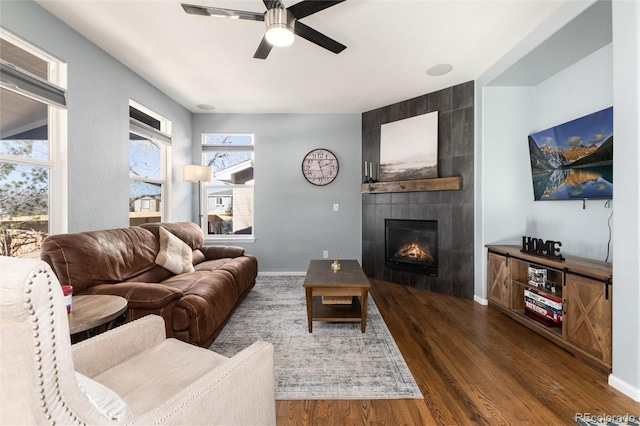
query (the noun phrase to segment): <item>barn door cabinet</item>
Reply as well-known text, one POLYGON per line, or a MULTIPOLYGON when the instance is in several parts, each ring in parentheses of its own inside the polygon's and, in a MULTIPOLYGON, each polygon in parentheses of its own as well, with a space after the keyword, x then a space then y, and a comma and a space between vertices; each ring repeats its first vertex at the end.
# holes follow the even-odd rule
POLYGON ((511 285, 509 271, 507 264, 507 258, 503 255, 490 252, 488 254, 488 278, 487 282, 488 288, 488 297, 491 302, 496 304, 503 308, 511 308, 511 285))
POLYGON ((489 304, 505 313, 512 318, 574 354, 577 357, 605 371, 611 371, 612 297, 612 267, 610 263, 573 256, 566 255, 564 261, 527 254, 520 251, 520 247, 515 245, 487 245, 488 250, 487 267, 487 292, 489 304), (562 322, 556 322, 548 318, 542 318, 530 309, 525 310, 525 294, 528 298, 530 308, 532 293, 551 302, 555 309, 561 301, 562 322), (540 287, 529 283, 529 267, 546 271, 547 287, 540 287))

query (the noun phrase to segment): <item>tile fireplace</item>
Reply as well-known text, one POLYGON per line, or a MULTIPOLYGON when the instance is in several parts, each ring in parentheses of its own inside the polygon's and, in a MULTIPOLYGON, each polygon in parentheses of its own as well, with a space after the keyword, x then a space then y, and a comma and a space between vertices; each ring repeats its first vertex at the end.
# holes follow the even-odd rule
POLYGON ((362 267, 366 275, 370 278, 468 299, 473 299, 474 293, 474 117, 474 81, 461 84, 365 112, 362 116, 362 160, 379 163, 381 128, 383 124, 439 110, 438 127, 438 177, 462 177, 462 187, 458 190, 395 191, 372 193, 362 190, 362 267), (397 264, 387 264, 385 219, 437 221, 437 272, 426 273, 396 269, 397 264))

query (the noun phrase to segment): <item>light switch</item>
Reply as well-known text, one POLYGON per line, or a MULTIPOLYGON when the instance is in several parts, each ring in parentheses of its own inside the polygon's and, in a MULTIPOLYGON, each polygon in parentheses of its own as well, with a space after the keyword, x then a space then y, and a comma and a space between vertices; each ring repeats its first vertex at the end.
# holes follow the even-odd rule
POLYGON ((339 211, 339 204, 335 203, 337 204, 333 204, 333 211, 339 211))

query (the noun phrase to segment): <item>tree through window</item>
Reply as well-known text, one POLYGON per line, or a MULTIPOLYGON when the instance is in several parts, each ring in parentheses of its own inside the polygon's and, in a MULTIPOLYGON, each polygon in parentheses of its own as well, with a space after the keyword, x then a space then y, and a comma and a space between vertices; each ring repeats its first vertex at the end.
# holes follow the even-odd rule
POLYGON ((203 134, 203 164, 213 168, 213 180, 204 186, 206 201, 205 205, 206 227, 205 233, 212 238, 239 238, 253 235, 254 189, 254 168, 253 135, 237 134, 203 134))
POLYGON ((167 152, 171 141, 168 132, 169 122, 161 117, 154 117, 152 112, 143 110, 141 105, 130 106, 129 169, 129 214, 131 226, 152 222, 158 222, 165 220, 163 199, 167 184, 167 152))
POLYGON ((43 238, 50 233, 67 232, 66 206, 66 172, 64 155, 66 142, 61 136, 66 124, 65 106, 66 100, 63 75, 64 63, 36 48, 4 29, 0 28, 0 60, 3 86, 0 90, 0 255, 11 256, 21 256, 40 249, 43 238))

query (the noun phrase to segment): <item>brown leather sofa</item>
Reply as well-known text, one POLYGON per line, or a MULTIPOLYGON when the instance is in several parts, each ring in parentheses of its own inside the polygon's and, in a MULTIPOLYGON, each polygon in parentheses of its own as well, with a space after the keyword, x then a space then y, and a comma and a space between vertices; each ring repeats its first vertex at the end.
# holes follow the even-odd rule
POLYGON ((257 261, 255 257, 245 254, 243 248, 230 246, 203 246, 204 240, 201 229, 192 222, 155 223, 123 228, 48 236, 43 242, 41 256, 52 268, 62 285, 72 285, 74 295, 108 294, 125 297, 128 301, 126 322, 154 313, 164 318, 167 336, 207 348, 220 332, 232 313, 254 285, 257 274, 257 261), (159 233, 160 225, 191 247, 194 271, 176 275, 155 263, 160 248, 159 233))

